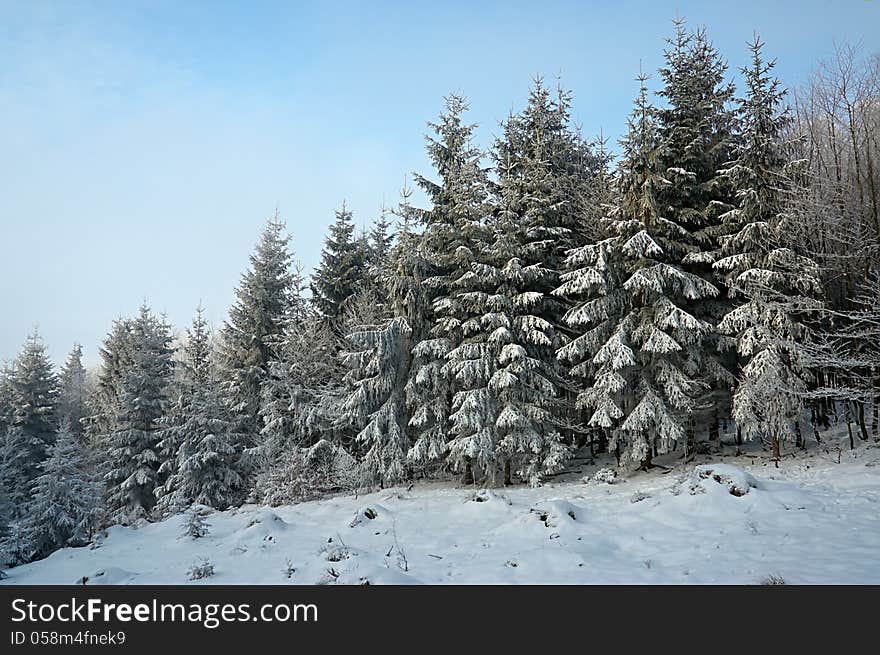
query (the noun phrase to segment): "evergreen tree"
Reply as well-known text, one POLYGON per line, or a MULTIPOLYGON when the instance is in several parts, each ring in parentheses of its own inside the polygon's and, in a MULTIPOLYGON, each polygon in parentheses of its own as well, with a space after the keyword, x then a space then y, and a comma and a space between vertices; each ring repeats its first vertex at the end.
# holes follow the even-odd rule
POLYGON ((32 487, 32 496, 23 526, 24 552, 28 560, 41 559, 59 548, 84 545, 90 540, 97 508, 100 501, 100 494, 96 482, 89 477, 86 457, 80 441, 65 422, 59 432, 56 443, 51 447, 49 457, 40 464, 41 475, 36 478, 32 487))
MULTIPOLYGON (((692 235, 691 246, 681 259, 684 270, 700 277, 720 290, 718 297, 691 300, 687 309, 694 317, 715 325, 730 307, 722 278, 712 269, 713 255, 723 230, 722 215, 732 208, 733 199, 729 181, 720 171, 730 159, 735 143, 736 119, 730 106, 734 91, 732 83, 725 80, 727 66, 703 29, 689 32, 683 20, 675 20, 675 35, 664 54, 665 64, 659 71, 664 84, 660 94, 667 104, 657 112, 659 135, 664 144, 659 161, 660 171, 667 182, 657 191, 662 215, 680 225, 692 235)), ((734 378, 730 371, 735 363, 730 340, 713 330, 704 334, 705 344, 698 352, 701 356, 690 376, 699 372, 705 383, 706 393, 688 427, 690 447, 694 447, 696 421, 707 424, 712 438, 718 433, 718 407, 727 407, 734 378)))
POLYGON ((591 384, 578 397, 578 406, 590 412, 589 426, 607 431, 611 447, 624 447, 624 461, 649 466, 654 452, 666 452, 685 438, 687 421, 703 391, 697 366, 704 337, 713 327, 687 311, 691 302, 716 296, 718 290, 702 278, 683 269, 680 262, 694 247, 694 237, 684 226, 665 216, 657 195, 667 185, 660 169, 665 143, 659 135, 648 100, 644 76, 639 77, 641 88, 626 136, 622 141, 622 159, 618 171, 620 199, 608 221, 609 238, 570 252, 568 272, 558 293, 581 299, 567 314, 567 322, 580 334, 559 351, 559 356, 573 364, 572 374, 590 378, 591 384))
POLYGON ((195 503, 219 509, 225 509, 237 501, 243 481, 236 469, 237 453, 235 445, 242 439, 234 431, 222 401, 220 386, 214 374, 210 338, 202 310, 200 306, 189 332, 178 367, 179 372, 176 384, 176 397, 171 409, 161 420, 162 426, 160 447, 165 458, 159 472, 166 476, 165 483, 156 489, 160 510, 174 512, 195 503))
POLYGON ((260 389, 274 355, 273 347, 283 331, 283 322, 290 310, 293 294, 298 291, 291 267, 291 255, 288 248, 290 238, 284 234, 285 225, 277 213, 267 222, 255 251, 251 256, 249 268, 242 278, 236 292, 237 299, 222 330, 219 351, 220 377, 223 381, 224 395, 236 424, 235 431, 242 434, 244 440, 239 449, 251 447, 259 431, 260 389))
MULTIPOLYGON (((411 425, 416 439, 408 456, 414 464, 425 465, 437 462, 445 453, 451 425, 452 399, 457 386, 447 362, 449 354, 462 343, 462 324, 471 317, 458 296, 473 276, 472 265, 478 261, 480 244, 485 240, 486 222, 489 211, 487 174, 480 164, 483 153, 471 143, 475 126, 462 122, 468 105, 462 97, 451 95, 446 98, 446 109, 439 122, 430 124, 437 137, 428 139, 427 149, 438 177, 437 183, 419 175, 415 179, 431 200, 432 209, 418 213, 425 230, 418 236, 405 229, 401 238, 412 243, 426 270, 424 285, 430 305, 425 313, 427 332, 422 339, 416 334, 417 343, 413 351, 412 375, 406 387, 412 414, 411 425)), ((402 207, 402 213, 409 215, 409 207, 402 207)))
POLYGON ((106 444, 99 443, 101 438, 112 432, 119 401, 123 377, 132 365, 133 350, 132 345, 132 320, 128 318, 118 318, 113 324, 99 351, 102 362, 98 372, 96 384, 89 404, 93 409, 93 413, 87 420, 87 432, 96 451, 106 451, 106 444))
POLYGON ((46 458, 50 446, 54 443, 58 422, 58 380, 39 333, 36 328, 29 337, 15 362, 11 379, 12 427, 20 429, 21 446, 24 450, 20 461, 23 468, 22 472, 28 487, 39 473, 37 466, 46 458))
POLYGON ((394 240, 394 236, 391 230, 391 223, 389 219, 389 211, 383 210, 375 221, 370 233, 369 239, 370 251, 370 267, 382 269, 386 265, 394 240))
POLYGON ((198 505, 193 505, 186 513, 186 519, 183 525, 182 537, 188 537, 192 539, 198 539, 208 536, 210 526, 205 517, 205 509, 198 505))
POLYGON ((479 260, 473 264, 459 297, 471 317, 462 323, 462 343, 449 353, 449 367, 460 386, 453 403, 453 438, 449 445, 451 463, 464 470, 465 482, 470 481, 472 465, 477 464, 495 481, 499 465, 504 465, 504 483, 510 482, 513 468, 523 478, 537 485, 542 475, 560 470, 568 453, 559 434, 561 406, 558 396, 558 370, 553 352, 563 343, 551 319, 555 311, 547 293, 558 273, 546 265, 549 233, 564 234, 558 224, 539 230, 533 190, 536 180, 522 174, 517 145, 523 134, 521 121, 509 120, 494 152, 499 179, 496 190, 496 211, 480 249, 479 260))
POLYGON ((0 371, 0 435, 4 434, 13 424, 13 395, 12 388, 13 368, 12 364, 4 363, 0 371))
POLYGON ((344 381, 348 390, 342 404, 342 415, 345 421, 356 430, 355 444, 362 454, 361 467, 363 481, 367 483, 393 484, 407 478, 406 456, 411 444, 407 428, 409 416, 406 406, 405 387, 409 371, 412 330, 404 315, 392 315, 389 319, 377 298, 364 289, 356 295, 344 315, 346 345, 340 354, 342 362, 347 370, 344 381))
POLYGON ((816 264, 787 244, 784 194, 790 185, 782 135, 789 120, 787 113, 779 110, 785 93, 772 75, 773 63, 762 58, 763 43, 756 37, 750 45, 752 65, 743 69, 748 94, 739 103, 744 135, 734 163, 723 172, 736 188, 737 207, 724 215, 725 224, 731 234, 721 240, 721 256, 713 267, 725 274, 731 295, 742 302, 723 317, 718 330, 735 337, 738 352, 745 362, 733 401, 733 416, 746 438, 766 435, 772 444, 774 455, 779 460, 781 442, 794 437, 796 424, 804 410, 803 395, 806 390, 803 347, 808 331, 802 317, 804 310, 817 307, 813 299, 823 292, 816 264))
POLYGON ((122 375, 112 431, 103 440, 108 448, 108 469, 104 476, 106 487, 106 502, 112 520, 123 523, 146 517, 156 502, 154 492, 159 483, 159 469, 162 464, 159 447, 161 435, 160 419, 165 414, 172 371, 171 335, 168 325, 154 315, 146 305, 141 305, 138 317, 131 321, 131 365, 122 375))
POLYGON ((81 344, 75 344, 60 372, 59 399, 59 416, 61 421, 67 421, 71 433, 78 439, 82 440, 85 429, 84 420, 89 415, 88 406, 88 388, 86 371, 82 363, 82 348, 81 344))
POLYGON ((344 302, 356 293, 363 283, 369 247, 366 238, 355 236, 355 227, 352 213, 343 202, 342 208, 335 212, 335 221, 330 227, 322 252, 321 261, 313 274, 311 287, 312 291, 312 300, 324 319, 328 320, 334 327, 338 326, 344 302))
POLYGON ((30 441, 21 426, 9 426, 0 436, 0 493, 5 499, 5 508, 0 508, 8 518, 12 519, 22 516, 25 512, 32 480, 29 476, 34 472, 30 464, 30 441))
POLYGON ((337 443, 341 437, 338 424, 341 399, 343 370, 338 358, 339 342, 328 324, 315 314, 309 312, 302 319, 288 322, 281 342, 278 347, 277 361, 272 363, 269 376, 263 387, 263 427, 257 453, 265 469, 274 467, 278 459, 298 448, 309 446, 324 438, 337 443))
MULTIPOLYGON (((532 88, 526 108, 518 115, 510 117, 504 127, 504 135, 496 145, 496 167, 502 188, 497 197, 506 196, 507 200, 496 200, 496 205, 506 204, 516 212, 529 245, 526 265, 539 265, 545 272, 532 280, 530 290, 542 294, 542 299, 529 311, 552 325, 558 339, 567 337, 563 317, 568 305, 566 297, 551 294, 559 286, 567 251, 594 241, 598 234, 597 216, 590 203, 594 200, 602 164, 589 145, 570 126, 571 93, 559 87, 554 97, 538 78, 532 88)), ((571 386, 563 367, 558 367, 551 347, 533 355, 546 362, 559 395, 567 397, 571 386)), ((575 424, 569 408, 574 398, 568 398, 566 402, 553 403, 549 408, 557 425, 570 438, 575 424)))

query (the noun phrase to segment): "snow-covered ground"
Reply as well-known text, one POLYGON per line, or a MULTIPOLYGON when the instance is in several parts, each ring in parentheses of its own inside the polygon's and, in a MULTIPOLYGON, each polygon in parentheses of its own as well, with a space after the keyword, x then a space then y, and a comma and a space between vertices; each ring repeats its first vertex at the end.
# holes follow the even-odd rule
POLYGON ((539 488, 476 489, 436 483, 384 490, 357 497, 339 497, 280 508, 249 507, 209 515, 210 535, 199 539, 180 537, 184 516, 137 528, 112 527, 99 546, 60 550, 44 560, 10 570, 2 584, 76 584, 87 576, 87 584, 176 584, 188 582, 188 570, 204 558, 214 566, 215 575, 194 584, 429 583, 671 584, 710 583, 754 584, 774 575, 789 583, 880 583, 880 447, 873 444, 839 454, 818 448, 786 459, 778 469, 761 454, 737 457, 716 455, 688 465, 672 459, 670 468, 635 474, 613 483, 580 481, 585 472, 592 476, 609 461, 598 462, 539 488))

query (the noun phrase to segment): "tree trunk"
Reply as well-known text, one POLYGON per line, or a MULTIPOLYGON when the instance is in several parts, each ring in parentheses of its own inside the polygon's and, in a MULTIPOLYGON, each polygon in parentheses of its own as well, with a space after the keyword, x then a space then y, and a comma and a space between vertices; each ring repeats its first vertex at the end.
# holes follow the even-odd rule
POLYGON ((802 449, 806 449, 806 444, 801 431, 800 421, 796 421, 795 425, 796 447, 802 449))
MULTIPOLYGON (((872 432, 875 438, 876 439, 880 434, 880 395, 876 395, 873 400, 872 425, 872 432)), ((877 388, 880 388, 880 377, 876 381, 877 388)))
POLYGON ((689 458, 693 458, 695 456, 696 446, 696 435, 694 427, 694 423, 691 418, 688 422, 686 437, 686 444, 685 461, 689 461, 689 458))
POLYGON ((508 486, 512 485, 511 472, 511 464, 510 459, 504 459, 504 485, 508 486))
POLYGON ((773 456, 775 461, 775 465, 778 469, 781 458, 780 440, 778 435, 774 434, 772 438, 772 442, 773 456))
POLYGON ((720 425, 718 413, 717 408, 713 411, 713 416, 709 426, 708 437, 710 441, 718 441, 720 438, 720 425))
POLYGON ((856 401, 856 415, 862 441, 867 441, 869 438, 865 420, 865 404, 863 400, 856 401))
POLYGON ((652 462, 653 458, 653 448, 648 448, 645 458, 641 463, 639 468, 642 470, 647 471, 654 467, 652 462))
POLYGON ((471 458, 467 457, 465 460, 465 468, 462 479, 462 485, 474 485, 474 478, 471 458))

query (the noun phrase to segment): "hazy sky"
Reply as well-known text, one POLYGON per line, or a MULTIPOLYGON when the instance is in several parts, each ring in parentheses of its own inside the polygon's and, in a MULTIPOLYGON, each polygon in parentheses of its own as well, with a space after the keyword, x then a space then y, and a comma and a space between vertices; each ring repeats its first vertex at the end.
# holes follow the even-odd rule
POLYGON ((713 2, 535 2, 211 2, 161 1, 53 2, 0 0, 0 358, 12 358, 36 322, 56 360, 62 360, 74 341, 83 343, 89 363, 97 361, 97 346, 116 316, 133 313, 144 299, 183 328, 201 300, 215 326, 221 323, 264 219, 278 206, 293 233, 295 253, 308 270, 318 261, 324 232, 344 198, 359 222, 370 222, 383 203, 393 203, 407 173, 430 171, 423 147, 424 124, 440 111, 444 94, 454 90, 469 96, 481 143, 488 145, 508 111, 522 107, 533 75, 558 76, 575 94, 574 117, 586 133, 619 137, 637 87, 633 79, 640 67, 655 71, 676 13, 706 27, 734 69, 747 62, 746 42, 756 29, 767 43, 767 54, 779 58, 778 74, 789 87, 803 82, 819 59, 832 54, 835 40, 861 42, 868 51, 880 51, 880 0, 713 2))

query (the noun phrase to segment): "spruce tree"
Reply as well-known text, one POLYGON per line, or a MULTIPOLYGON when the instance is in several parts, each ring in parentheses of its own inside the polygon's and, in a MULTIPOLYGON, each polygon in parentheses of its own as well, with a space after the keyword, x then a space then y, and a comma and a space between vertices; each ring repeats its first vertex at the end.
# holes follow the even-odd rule
POLYGON ((592 382, 578 397, 578 406, 590 413, 589 426, 607 431, 611 447, 623 451, 622 463, 650 466, 653 454, 666 452, 685 439, 688 420, 705 388, 699 380, 697 366, 704 337, 714 326, 693 316, 687 309, 691 303, 717 295, 715 286, 681 267, 682 258, 695 248, 693 235, 684 226, 665 216, 658 197, 666 182, 661 169, 665 142, 660 137, 648 99, 644 76, 640 76, 641 89, 622 146, 622 158, 618 170, 619 200, 607 222, 608 238, 572 251, 569 255, 570 272, 564 275, 560 293, 580 300, 565 317, 578 336, 559 350, 559 357, 572 363, 574 376, 585 376, 592 382))
MULTIPOLYGON (((734 91, 732 83, 725 80, 727 66, 710 40, 704 27, 691 33, 683 20, 675 20, 675 37, 668 39, 669 48, 664 52, 665 64, 659 71, 664 84, 659 94, 666 100, 664 107, 657 110, 659 136, 665 144, 658 164, 666 182, 657 194, 662 214, 691 233, 691 246, 681 262, 685 271, 699 276, 720 290, 717 297, 690 301, 688 311, 697 318, 715 325, 730 307, 723 277, 716 274, 711 265, 723 230, 722 215, 733 207, 733 197, 728 178, 720 173, 730 159, 736 140, 736 120, 731 105, 734 91)), ((731 341, 713 329, 704 335, 705 343, 690 375, 700 374, 706 384, 706 393, 688 427, 690 449, 694 448, 697 422, 708 425, 710 437, 717 436, 719 423, 718 408, 727 409, 734 378, 731 372, 735 362, 731 341)))
POLYGON ((155 504, 154 492, 160 481, 159 470, 162 463, 160 453, 161 426, 160 419, 165 414, 172 371, 171 335, 168 325, 161 319, 155 316, 146 305, 142 305, 137 317, 131 321, 131 365, 122 373, 117 404, 111 432, 102 440, 108 447, 107 471, 104 476, 107 508, 116 522, 126 523, 146 517, 155 504))
MULTIPOLYGON (((431 210, 418 212, 425 229, 418 236, 405 229, 402 238, 413 245, 426 270, 424 285, 430 306, 425 311, 426 335, 415 335, 412 374, 406 387, 413 416, 411 420, 415 441, 409 455, 414 464, 424 466, 437 462, 445 453, 451 425, 452 400, 457 384, 447 363, 449 354, 462 342, 462 324, 471 317, 458 296, 472 276, 472 265, 477 262, 489 211, 487 174, 481 164, 483 153, 471 143, 475 126, 462 122, 468 103, 461 96, 451 95, 446 98, 446 108, 438 123, 429 124, 437 138, 429 138, 427 149, 437 174, 437 182, 417 175, 416 180, 432 202, 431 210)), ((409 209, 404 206, 401 213, 410 214, 409 209)))
POLYGON ((163 510, 177 511, 189 504, 194 503, 222 510, 240 501, 243 481, 236 467, 238 453, 236 446, 241 436, 234 432, 233 423, 227 419, 218 384, 212 376, 205 385, 194 388, 181 422, 176 429, 183 438, 176 453, 174 471, 163 486, 157 490, 163 510))
POLYGON ((6 505, 6 515, 10 518, 16 518, 24 514, 29 495, 34 470, 30 463, 30 440, 21 427, 12 425, 8 427, 0 436, 0 493, 4 494, 6 505))
POLYGON ((0 370, 0 435, 4 434, 13 424, 12 377, 13 379, 13 365, 5 362, 0 370))
POLYGON ((14 365, 11 382, 12 423, 14 428, 19 428, 23 451, 21 462, 23 468, 22 472, 28 485, 38 476, 38 466, 47 456, 49 447, 53 444, 58 426, 58 380, 39 333, 35 329, 26 342, 14 365))
POLYGON ((23 524, 24 554, 28 560, 41 559, 59 548, 85 545, 91 538, 95 519, 100 501, 100 492, 96 483, 89 475, 86 455, 81 442, 73 433, 65 420, 47 459, 39 465, 41 473, 34 481, 26 518, 23 524))
POLYGON ((121 317, 114 321, 99 350, 101 362, 90 404, 93 412, 86 421, 88 434, 96 450, 106 450, 99 440, 111 432, 118 405, 123 376, 132 364, 132 319, 121 317))
POLYGON ((296 285, 291 266, 291 255, 288 249, 290 237, 285 234, 285 225, 277 213, 266 224, 255 250, 250 259, 250 266, 243 276, 236 292, 237 299, 221 332, 219 351, 220 378, 223 382, 223 392, 232 417, 236 421, 235 431, 243 435, 243 443, 238 445, 240 450, 252 446, 259 431, 260 390, 274 356, 273 348, 283 331, 283 322, 289 311, 296 285))
POLYGON ((363 236, 355 237, 355 226, 352 213, 343 202, 342 207, 335 212, 335 222, 330 226, 321 257, 321 262, 313 273, 311 286, 313 302, 324 319, 329 321, 334 327, 338 326, 344 302, 355 294, 363 283, 369 248, 367 241, 363 236))
POLYGON ((733 415, 745 438, 768 436, 778 462, 781 443, 794 437, 796 427, 804 408, 803 395, 807 388, 803 346, 809 333, 804 320, 805 311, 816 308, 815 298, 823 292, 816 264, 789 244, 786 236, 785 192, 791 188, 784 151, 783 133, 790 119, 786 111, 780 111, 785 92, 771 73, 775 62, 765 60, 762 55, 763 43, 756 37, 750 45, 752 65, 743 69, 747 91, 740 103, 740 116, 743 128, 742 139, 735 161, 724 172, 736 190, 737 207, 724 215, 725 226, 730 234, 721 239, 720 257, 713 267, 725 275, 731 296, 739 303, 720 322, 719 331, 734 336, 738 352, 745 362, 733 400, 733 415))
POLYGON ((362 481, 368 484, 393 484, 408 477, 407 454, 411 445, 411 438, 408 432, 409 415, 406 404, 405 388, 411 360, 412 329, 405 315, 393 311, 389 314, 379 299, 363 289, 355 296, 344 314, 345 343, 340 354, 341 360, 347 371, 344 378, 347 391, 341 406, 343 420, 356 431, 354 447, 360 453, 362 481))
POLYGON ((177 376, 173 386, 174 399, 169 409, 161 420, 162 428, 159 446, 163 454, 163 462, 159 471, 165 481, 156 490, 160 510, 164 512, 176 512, 194 503, 224 510, 239 499, 243 480, 236 469, 237 455, 236 445, 241 441, 240 436, 235 433, 222 399, 220 385, 216 377, 210 336, 203 310, 200 305, 190 328, 177 365, 177 376))
POLYGON ((554 303, 548 293, 558 272, 546 266, 548 232, 534 228, 538 221, 531 191, 538 181, 521 174, 521 162, 515 154, 518 141, 528 135, 518 120, 509 120, 494 153, 499 178, 495 192, 496 209, 475 262, 458 297, 471 317, 462 323, 462 343, 449 353, 449 368, 460 385, 453 402, 453 438, 449 445, 451 462, 464 472, 464 482, 470 481, 474 464, 483 470, 490 480, 495 481, 501 466, 505 483, 512 482, 512 469, 532 484, 538 484, 542 475, 560 470, 568 453, 560 437, 559 370, 553 353, 563 342, 552 320, 554 303))
POLYGON ((61 421, 67 421, 71 433, 78 439, 82 440, 85 430, 84 420, 89 415, 88 404, 88 387, 86 371, 82 362, 82 348, 81 344, 75 344, 60 372, 59 381, 59 416, 61 421))
POLYGON ((270 374, 263 387, 263 423, 257 456, 262 460, 264 468, 274 466, 277 460, 294 449, 309 446, 324 438, 337 443, 342 435, 338 427, 339 407, 343 391, 342 384, 343 369, 338 358, 339 343, 337 338, 326 322, 312 311, 299 320, 288 322, 278 350, 277 360, 270 366, 270 374))
MULTIPOLYGON (((558 339, 567 337, 563 317, 568 305, 566 297, 551 294, 559 286, 567 251, 594 241, 598 234, 597 214, 591 207, 601 172, 601 161, 590 146, 570 125, 571 93, 559 87, 554 97, 539 78, 533 86, 525 109, 519 114, 510 117, 504 127, 504 135, 496 144, 496 168, 506 201, 517 212, 529 245, 529 253, 524 260, 525 265, 538 264, 546 272, 533 280, 531 290, 544 296, 530 312, 551 324, 558 339)), ((534 356, 547 362, 558 394, 567 399, 549 407, 555 423, 570 439, 576 422, 569 408, 573 400, 568 394, 572 386, 563 367, 558 367, 551 347, 534 356)))

